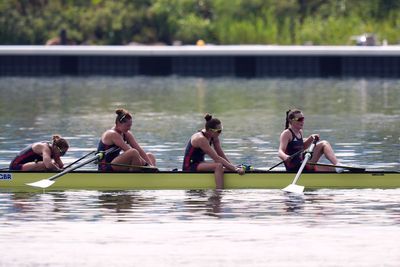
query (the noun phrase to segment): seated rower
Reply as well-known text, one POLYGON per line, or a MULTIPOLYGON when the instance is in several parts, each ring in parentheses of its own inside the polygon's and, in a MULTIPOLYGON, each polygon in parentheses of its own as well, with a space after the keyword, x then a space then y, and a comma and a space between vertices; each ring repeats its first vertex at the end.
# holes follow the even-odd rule
MULTIPOLYGON (((285 129, 280 136, 279 157, 283 160, 287 171, 293 172, 297 172, 299 169, 303 160, 303 153, 300 153, 291 159, 289 157, 297 152, 306 150, 312 143, 315 139, 319 140, 319 134, 313 134, 303 140, 303 130, 305 117, 301 110, 295 109, 286 111, 286 120, 285 129)), ((312 154, 312 158, 308 161, 311 163, 317 163, 323 154, 333 165, 338 165, 338 161, 334 152, 329 142, 322 140, 317 143, 312 154)), ((343 169, 324 166, 306 165, 304 170, 309 172, 318 171, 324 172, 329 171, 335 171, 339 172, 343 169)))
POLYGON ((212 116, 206 113, 205 119, 206 121, 204 129, 192 135, 186 147, 182 170, 192 172, 213 171, 215 176, 216 188, 221 190, 224 186, 223 176, 225 169, 236 172, 242 176, 245 172, 243 169, 235 166, 227 159, 222 149, 219 138, 223 128, 221 122, 216 118, 212 118, 212 116), (205 154, 211 157, 215 162, 205 162, 205 154))
POLYGON ((61 155, 62 157, 68 151, 69 145, 65 139, 58 135, 53 135, 51 143, 44 141, 40 142, 36 142, 28 146, 24 149, 14 158, 10 164, 9 169, 11 170, 34 171, 58 171, 62 169, 64 165, 61 159, 61 155))
POLYGON ((156 160, 152 153, 146 153, 138 143, 130 130, 132 126, 132 115, 127 111, 123 109, 117 109, 116 112, 117 116, 115 120, 115 126, 103 133, 98 145, 98 151, 105 151, 114 147, 118 149, 105 155, 99 162, 98 169, 100 171, 134 171, 141 170, 143 165, 149 168, 156 166, 156 160), (123 153, 119 154, 122 149, 123 153))

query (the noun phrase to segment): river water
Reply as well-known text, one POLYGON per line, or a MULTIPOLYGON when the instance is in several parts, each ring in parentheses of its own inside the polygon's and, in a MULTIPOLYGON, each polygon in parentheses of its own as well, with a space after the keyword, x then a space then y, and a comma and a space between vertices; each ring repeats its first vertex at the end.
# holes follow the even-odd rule
MULTIPOLYGON (((0 266, 273 266, 400 266, 400 189, 384 190, 366 190, 317 190, 296 197, 285 194, 278 190, 198 190, 194 191, 174 190, 104 192, 94 191, 71 191, 42 193, 0 193, 0 266)), ((65 163, 71 162, 94 149, 102 132, 113 125, 115 108, 124 107, 134 114, 133 131, 141 146, 155 154, 161 169, 180 168, 185 144, 192 133, 204 126, 203 114, 209 112, 223 121, 224 127, 222 137, 223 147, 231 162, 251 164, 258 168, 265 168, 278 163, 277 152, 280 133, 283 129, 285 112, 288 108, 297 107, 303 110, 306 117, 305 134, 320 133, 322 139, 330 141, 341 163, 358 165, 371 169, 400 171, 400 84, 398 80, 369 79, 245 79, 223 78, 210 79, 169 77, 165 78, 109 78, 101 77, 79 78, 43 78, 0 78, 0 168, 4 168, 19 150, 29 143, 40 140, 49 140, 52 133, 59 133, 69 140, 72 147, 64 158, 65 163)))

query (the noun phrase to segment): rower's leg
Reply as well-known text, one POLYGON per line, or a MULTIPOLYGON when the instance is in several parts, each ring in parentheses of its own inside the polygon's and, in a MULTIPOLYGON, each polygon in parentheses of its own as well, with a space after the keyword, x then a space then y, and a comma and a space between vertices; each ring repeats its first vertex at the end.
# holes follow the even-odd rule
MULTIPOLYGON (((121 154, 112 161, 112 163, 117 164, 124 164, 138 166, 143 166, 144 164, 144 160, 140 158, 139 152, 135 149, 132 148, 128 150, 121 154)), ((116 171, 130 171, 137 170, 137 168, 133 168, 125 166, 119 166, 113 165, 112 168, 116 171)))
MULTIPOLYGON (((338 161, 332 147, 329 142, 328 142, 324 140, 320 142, 319 142, 314 149, 312 158, 311 158, 310 162, 318 162, 322 155, 324 155, 333 165, 337 165, 338 161)), ((334 171, 334 168, 321 166, 317 166, 317 170, 320 171, 334 171)))
POLYGON ((156 160, 155 156, 151 153, 147 153, 148 158, 150 159, 150 163, 152 166, 156 166, 156 160))
POLYGON ((224 173, 224 168, 222 164, 220 163, 211 163, 202 162, 204 163, 200 163, 197 168, 197 171, 214 171, 216 187, 216 189, 223 189, 224 187, 224 177, 223 179, 224 173))
POLYGON ((24 171, 44 171, 46 170, 46 166, 45 166, 44 162, 40 161, 41 162, 30 162, 26 163, 23 165, 21 170, 24 171))

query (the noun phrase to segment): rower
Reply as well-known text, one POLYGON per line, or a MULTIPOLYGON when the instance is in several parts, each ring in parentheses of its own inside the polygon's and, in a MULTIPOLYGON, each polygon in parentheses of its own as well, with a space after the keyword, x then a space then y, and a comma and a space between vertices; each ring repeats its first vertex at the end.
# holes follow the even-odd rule
MULTIPOLYGON (((305 117, 302 111, 298 109, 295 109, 286 111, 286 118, 285 129, 280 136, 279 157, 283 160, 287 171, 293 172, 297 172, 299 169, 303 160, 303 154, 297 152, 306 150, 315 139, 319 140, 319 134, 313 134, 304 139, 303 138, 303 130, 305 117), (289 157, 297 153, 297 155, 291 158, 289 157)), ((316 163, 323 155, 334 165, 338 165, 339 163, 334 152, 332 147, 328 141, 322 140, 317 143, 312 154, 312 158, 308 161, 311 163, 316 163)), ((343 169, 317 165, 306 165, 304 171, 307 172, 320 171, 324 172, 331 171, 342 172, 343 169)))
POLYGON ((11 170, 34 171, 57 171, 62 169, 64 165, 61 158, 68 151, 69 145, 67 141, 59 135, 53 135, 51 142, 42 141, 33 143, 22 150, 11 162, 9 168, 11 170))
POLYGON ((132 124, 132 116, 126 109, 118 109, 114 112, 117 114, 114 127, 104 132, 102 135, 98 145, 98 151, 105 151, 111 148, 116 147, 120 148, 111 153, 109 153, 102 158, 99 162, 98 169, 100 171, 134 171, 144 169, 143 166, 149 168, 156 166, 156 159, 152 153, 146 153, 136 140, 131 130, 132 124), (120 153, 122 149, 123 153, 120 153))
POLYGON ((243 168, 237 167, 230 162, 224 153, 221 146, 219 138, 222 132, 223 128, 220 120, 212 117, 213 116, 207 113, 204 117, 206 121, 204 129, 192 135, 186 147, 182 170, 190 172, 196 172, 213 171, 215 176, 216 188, 221 190, 224 186, 223 176, 225 169, 236 172, 242 176, 245 172, 243 168), (207 154, 215 162, 205 162, 204 156, 207 154))

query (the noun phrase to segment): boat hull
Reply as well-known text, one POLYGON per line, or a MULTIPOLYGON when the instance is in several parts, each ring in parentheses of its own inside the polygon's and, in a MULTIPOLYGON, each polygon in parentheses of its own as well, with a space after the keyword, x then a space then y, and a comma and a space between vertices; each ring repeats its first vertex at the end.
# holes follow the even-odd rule
MULTIPOLYGON (((53 185, 46 189, 46 191, 71 190, 111 190, 170 189, 211 189, 215 188, 215 182, 213 173, 160 172, 154 173, 101 173, 94 171, 79 171, 69 173, 57 179, 53 185)), ((383 189, 392 188, 400 188, 400 173, 396 172, 374 172, 352 173, 347 172, 345 173, 306 173, 302 174, 297 184, 304 186, 308 190, 326 188, 336 189, 369 188, 379 188, 383 189)), ((295 175, 294 173, 278 172, 251 172, 243 176, 233 173, 226 173, 224 176, 224 189, 282 189, 292 182, 295 175)), ((43 191, 39 188, 34 188, 25 184, 49 178, 56 173, 46 172, 0 172, 0 192, 20 192, 43 191)))

